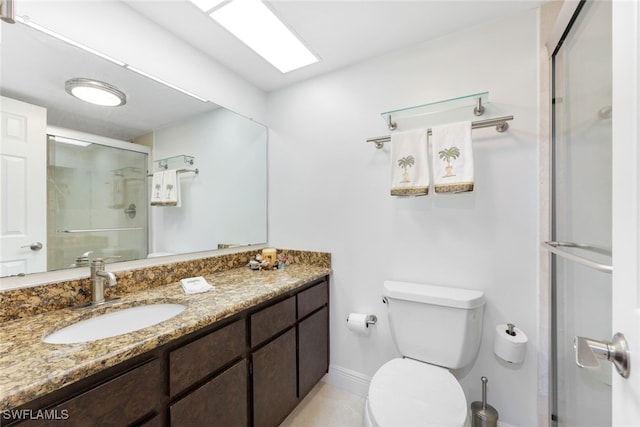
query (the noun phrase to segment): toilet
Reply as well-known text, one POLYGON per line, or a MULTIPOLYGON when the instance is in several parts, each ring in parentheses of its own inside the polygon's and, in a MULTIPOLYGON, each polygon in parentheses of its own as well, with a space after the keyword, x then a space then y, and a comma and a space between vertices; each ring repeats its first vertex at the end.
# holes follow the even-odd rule
POLYGON ((366 427, 409 426, 440 426, 463 427, 467 421, 468 406, 464 391, 450 369, 460 369, 472 362, 479 348, 482 331, 483 312, 485 301, 483 292, 479 291, 395 281, 384 281, 384 299, 387 307, 390 326, 395 345, 403 357, 387 361, 374 375, 369 386, 363 423, 366 427))

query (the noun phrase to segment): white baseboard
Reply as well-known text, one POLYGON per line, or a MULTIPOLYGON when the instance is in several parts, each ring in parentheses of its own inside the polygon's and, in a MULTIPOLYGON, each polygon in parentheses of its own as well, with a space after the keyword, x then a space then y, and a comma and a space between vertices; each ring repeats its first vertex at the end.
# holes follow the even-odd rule
POLYGON ((371 377, 362 374, 342 367, 330 364, 328 375, 323 379, 327 383, 363 397, 367 397, 369 385, 371 377))

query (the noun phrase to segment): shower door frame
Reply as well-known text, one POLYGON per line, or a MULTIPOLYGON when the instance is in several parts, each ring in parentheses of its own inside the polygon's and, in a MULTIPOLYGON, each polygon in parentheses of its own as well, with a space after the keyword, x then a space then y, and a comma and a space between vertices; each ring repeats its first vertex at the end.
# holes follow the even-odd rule
MULTIPOLYGON (((47 135, 53 135, 76 140, 83 141, 110 148, 138 153, 143 154, 147 157, 144 174, 146 178, 149 168, 150 170, 152 148, 144 145, 111 138, 72 129, 55 126, 46 126, 47 135)), ((147 253, 150 246, 151 232, 151 223, 148 210, 146 210, 145 217, 146 231, 145 244, 147 253)), ((143 184, 147 189, 144 202, 148 207, 149 199, 148 190, 149 180, 143 184)), ((146 257, 115 262, 121 262, 136 261, 147 258, 146 257)), ((46 273, 53 271, 59 272, 67 269, 59 269, 57 270, 50 270, 46 273)))
MULTIPOLYGON (((614 373, 612 377, 612 426, 640 425, 640 403, 636 397, 640 395, 640 312, 640 217, 640 84, 640 2, 613 0, 612 5, 612 80, 613 86, 612 109, 614 113, 612 124, 612 161, 613 165, 612 182, 612 241, 614 270, 612 274, 612 334, 617 331, 624 332, 631 350, 631 377, 625 379, 614 373)), ((538 360, 539 380, 538 425, 545 426, 551 424, 551 400, 553 396, 552 384, 550 310, 551 253, 541 250, 540 255, 540 285, 539 354, 538 360)), ((548 240, 551 228, 551 193, 549 177, 550 172, 551 146, 543 137, 540 150, 541 162, 540 201, 540 241, 548 240)), ((572 19, 580 1, 566 0, 547 41, 549 65, 551 55, 572 19)), ((540 126, 544 131, 546 124, 544 118, 540 126)), ((551 97, 549 93, 547 105, 551 106, 551 97)))

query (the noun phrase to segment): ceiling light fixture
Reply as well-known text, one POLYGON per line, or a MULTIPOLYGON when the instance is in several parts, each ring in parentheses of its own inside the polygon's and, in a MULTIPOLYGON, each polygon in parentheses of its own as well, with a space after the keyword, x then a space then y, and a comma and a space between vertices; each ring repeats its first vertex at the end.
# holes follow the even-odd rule
POLYGON ((212 12, 209 16, 217 22, 270 63, 284 73, 315 63, 319 60, 268 7, 261 0, 234 0, 225 4, 212 12))
POLYGON ((65 89, 67 93, 83 101, 91 103, 96 105, 114 107, 126 104, 126 95, 116 87, 107 83, 95 80, 84 78, 74 78, 65 82, 65 89))

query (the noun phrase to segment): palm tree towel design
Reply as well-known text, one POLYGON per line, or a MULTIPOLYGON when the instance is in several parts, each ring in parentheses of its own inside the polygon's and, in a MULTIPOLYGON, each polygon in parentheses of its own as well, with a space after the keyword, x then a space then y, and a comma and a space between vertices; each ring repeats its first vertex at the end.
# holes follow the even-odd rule
POLYGON ((393 196, 414 196, 427 195, 429 188, 429 167, 428 152, 427 129, 420 129, 410 131, 394 133, 391 137, 391 185, 390 194, 393 196))
POLYGON ((432 127, 432 162, 434 178, 434 188, 436 193, 453 193, 474 191, 474 165, 472 149, 471 122, 467 121, 432 127))

